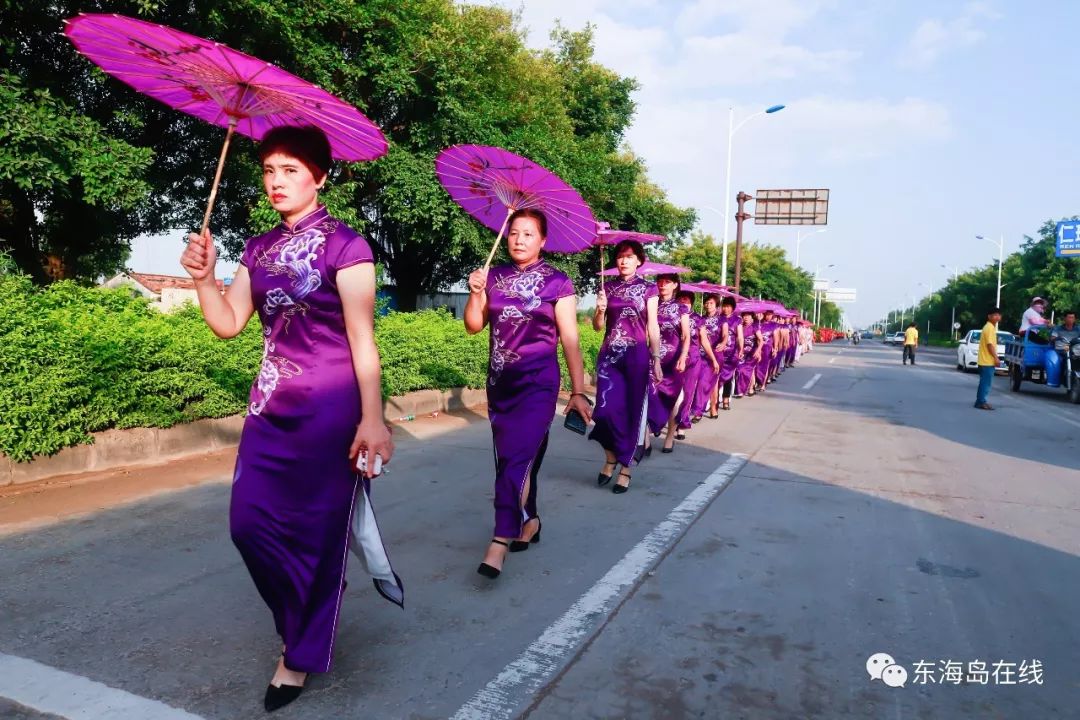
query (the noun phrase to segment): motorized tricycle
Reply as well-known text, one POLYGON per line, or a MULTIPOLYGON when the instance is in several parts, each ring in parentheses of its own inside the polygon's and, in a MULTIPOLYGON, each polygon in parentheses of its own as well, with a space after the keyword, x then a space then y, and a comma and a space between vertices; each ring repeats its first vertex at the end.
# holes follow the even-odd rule
POLYGON ((1018 392, 1024 380, 1052 387, 1060 387, 1065 389, 1071 402, 1080 404, 1080 338, 1071 339, 1053 335, 1050 327, 1030 327, 1026 332, 1006 340, 1004 360, 1008 368, 1011 391, 1018 392))

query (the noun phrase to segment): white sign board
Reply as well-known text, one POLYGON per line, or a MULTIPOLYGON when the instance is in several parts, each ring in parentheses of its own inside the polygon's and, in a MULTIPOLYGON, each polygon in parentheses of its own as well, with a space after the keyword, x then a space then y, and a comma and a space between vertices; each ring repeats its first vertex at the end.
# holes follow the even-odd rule
POLYGON ((831 288, 826 291, 825 299, 830 302, 837 303, 851 303, 856 302, 856 289, 852 288, 831 288))
POLYGON ((824 291, 828 290, 830 285, 830 281, 826 279, 815 279, 813 285, 813 291, 824 291))

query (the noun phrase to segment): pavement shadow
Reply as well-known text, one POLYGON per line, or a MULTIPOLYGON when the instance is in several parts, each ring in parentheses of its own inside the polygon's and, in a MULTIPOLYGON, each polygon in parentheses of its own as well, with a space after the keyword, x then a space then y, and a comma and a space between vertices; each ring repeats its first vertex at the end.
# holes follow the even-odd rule
POLYGON ((845 351, 844 358, 859 357, 858 366, 831 365, 830 369, 855 371, 843 377, 834 372, 810 394, 800 396, 804 401, 815 404, 823 411, 837 411, 885 421, 892 426, 917 428, 938 437, 973 448, 1008 457, 1022 458, 1044 466, 1077 470, 1076 442, 1061 443, 1060 436, 1075 437, 1078 431, 1050 414, 1040 416, 1040 408, 1023 400, 1029 396, 1039 394, 1038 402, 1047 401, 1046 410, 1080 417, 1061 391, 1027 386, 1018 394, 1009 392, 1007 376, 995 376, 990 399, 996 410, 990 413, 973 409, 978 380, 975 374, 965 374, 929 363, 908 367, 879 358, 880 349, 845 351), (872 400, 866 398, 865 388, 870 387, 872 400))

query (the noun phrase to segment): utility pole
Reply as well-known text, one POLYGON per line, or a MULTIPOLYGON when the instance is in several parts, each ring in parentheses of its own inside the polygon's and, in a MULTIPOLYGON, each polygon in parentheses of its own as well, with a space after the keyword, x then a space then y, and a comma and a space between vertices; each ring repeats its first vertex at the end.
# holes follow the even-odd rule
POLYGON ((741 283, 741 265, 743 224, 745 220, 751 217, 745 210, 745 202, 753 198, 747 193, 740 191, 736 197, 738 205, 736 214, 737 230, 736 235, 734 281, 734 287, 736 294, 740 293, 741 283))

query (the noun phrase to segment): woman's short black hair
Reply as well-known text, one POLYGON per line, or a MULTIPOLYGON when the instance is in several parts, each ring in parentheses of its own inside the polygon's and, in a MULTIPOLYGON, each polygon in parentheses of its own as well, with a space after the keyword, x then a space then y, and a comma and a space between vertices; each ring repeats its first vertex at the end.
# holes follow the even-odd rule
POLYGON ((677 297, 681 287, 681 283, 677 274, 671 273, 664 273, 666 274, 661 274, 656 277, 656 282, 659 286, 659 282, 666 279, 675 282, 676 286, 672 297, 677 297))
POLYGON ((687 298, 692 302, 694 301, 694 293, 690 291, 680 290, 678 290, 675 296, 676 299, 687 298))
POLYGON ((737 304, 735 298, 731 296, 726 296, 720 302, 721 306, 729 306, 735 308, 737 304))
POLYGON ((711 300, 719 306, 720 304, 720 298, 718 294, 712 293, 710 294, 705 294, 703 300, 703 304, 711 300))
POLYGON ((515 220, 521 218, 530 218, 536 221, 539 227, 541 237, 547 238, 548 227, 546 215, 542 211, 532 208, 524 208, 514 211, 510 216, 507 225, 508 230, 512 225, 515 220))
POLYGON ((332 163, 332 159, 330 143, 322 130, 313 126, 280 126, 272 129, 264 136, 258 148, 258 155, 260 163, 264 162, 268 156, 277 152, 296 158, 304 164, 318 182, 327 176, 332 163))
POLYGON ((640 242, 633 240, 627 239, 621 241, 614 246, 613 253, 613 258, 618 258, 621 253, 626 249, 631 249, 642 265, 646 262, 646 255, 643 246, 640 242))

